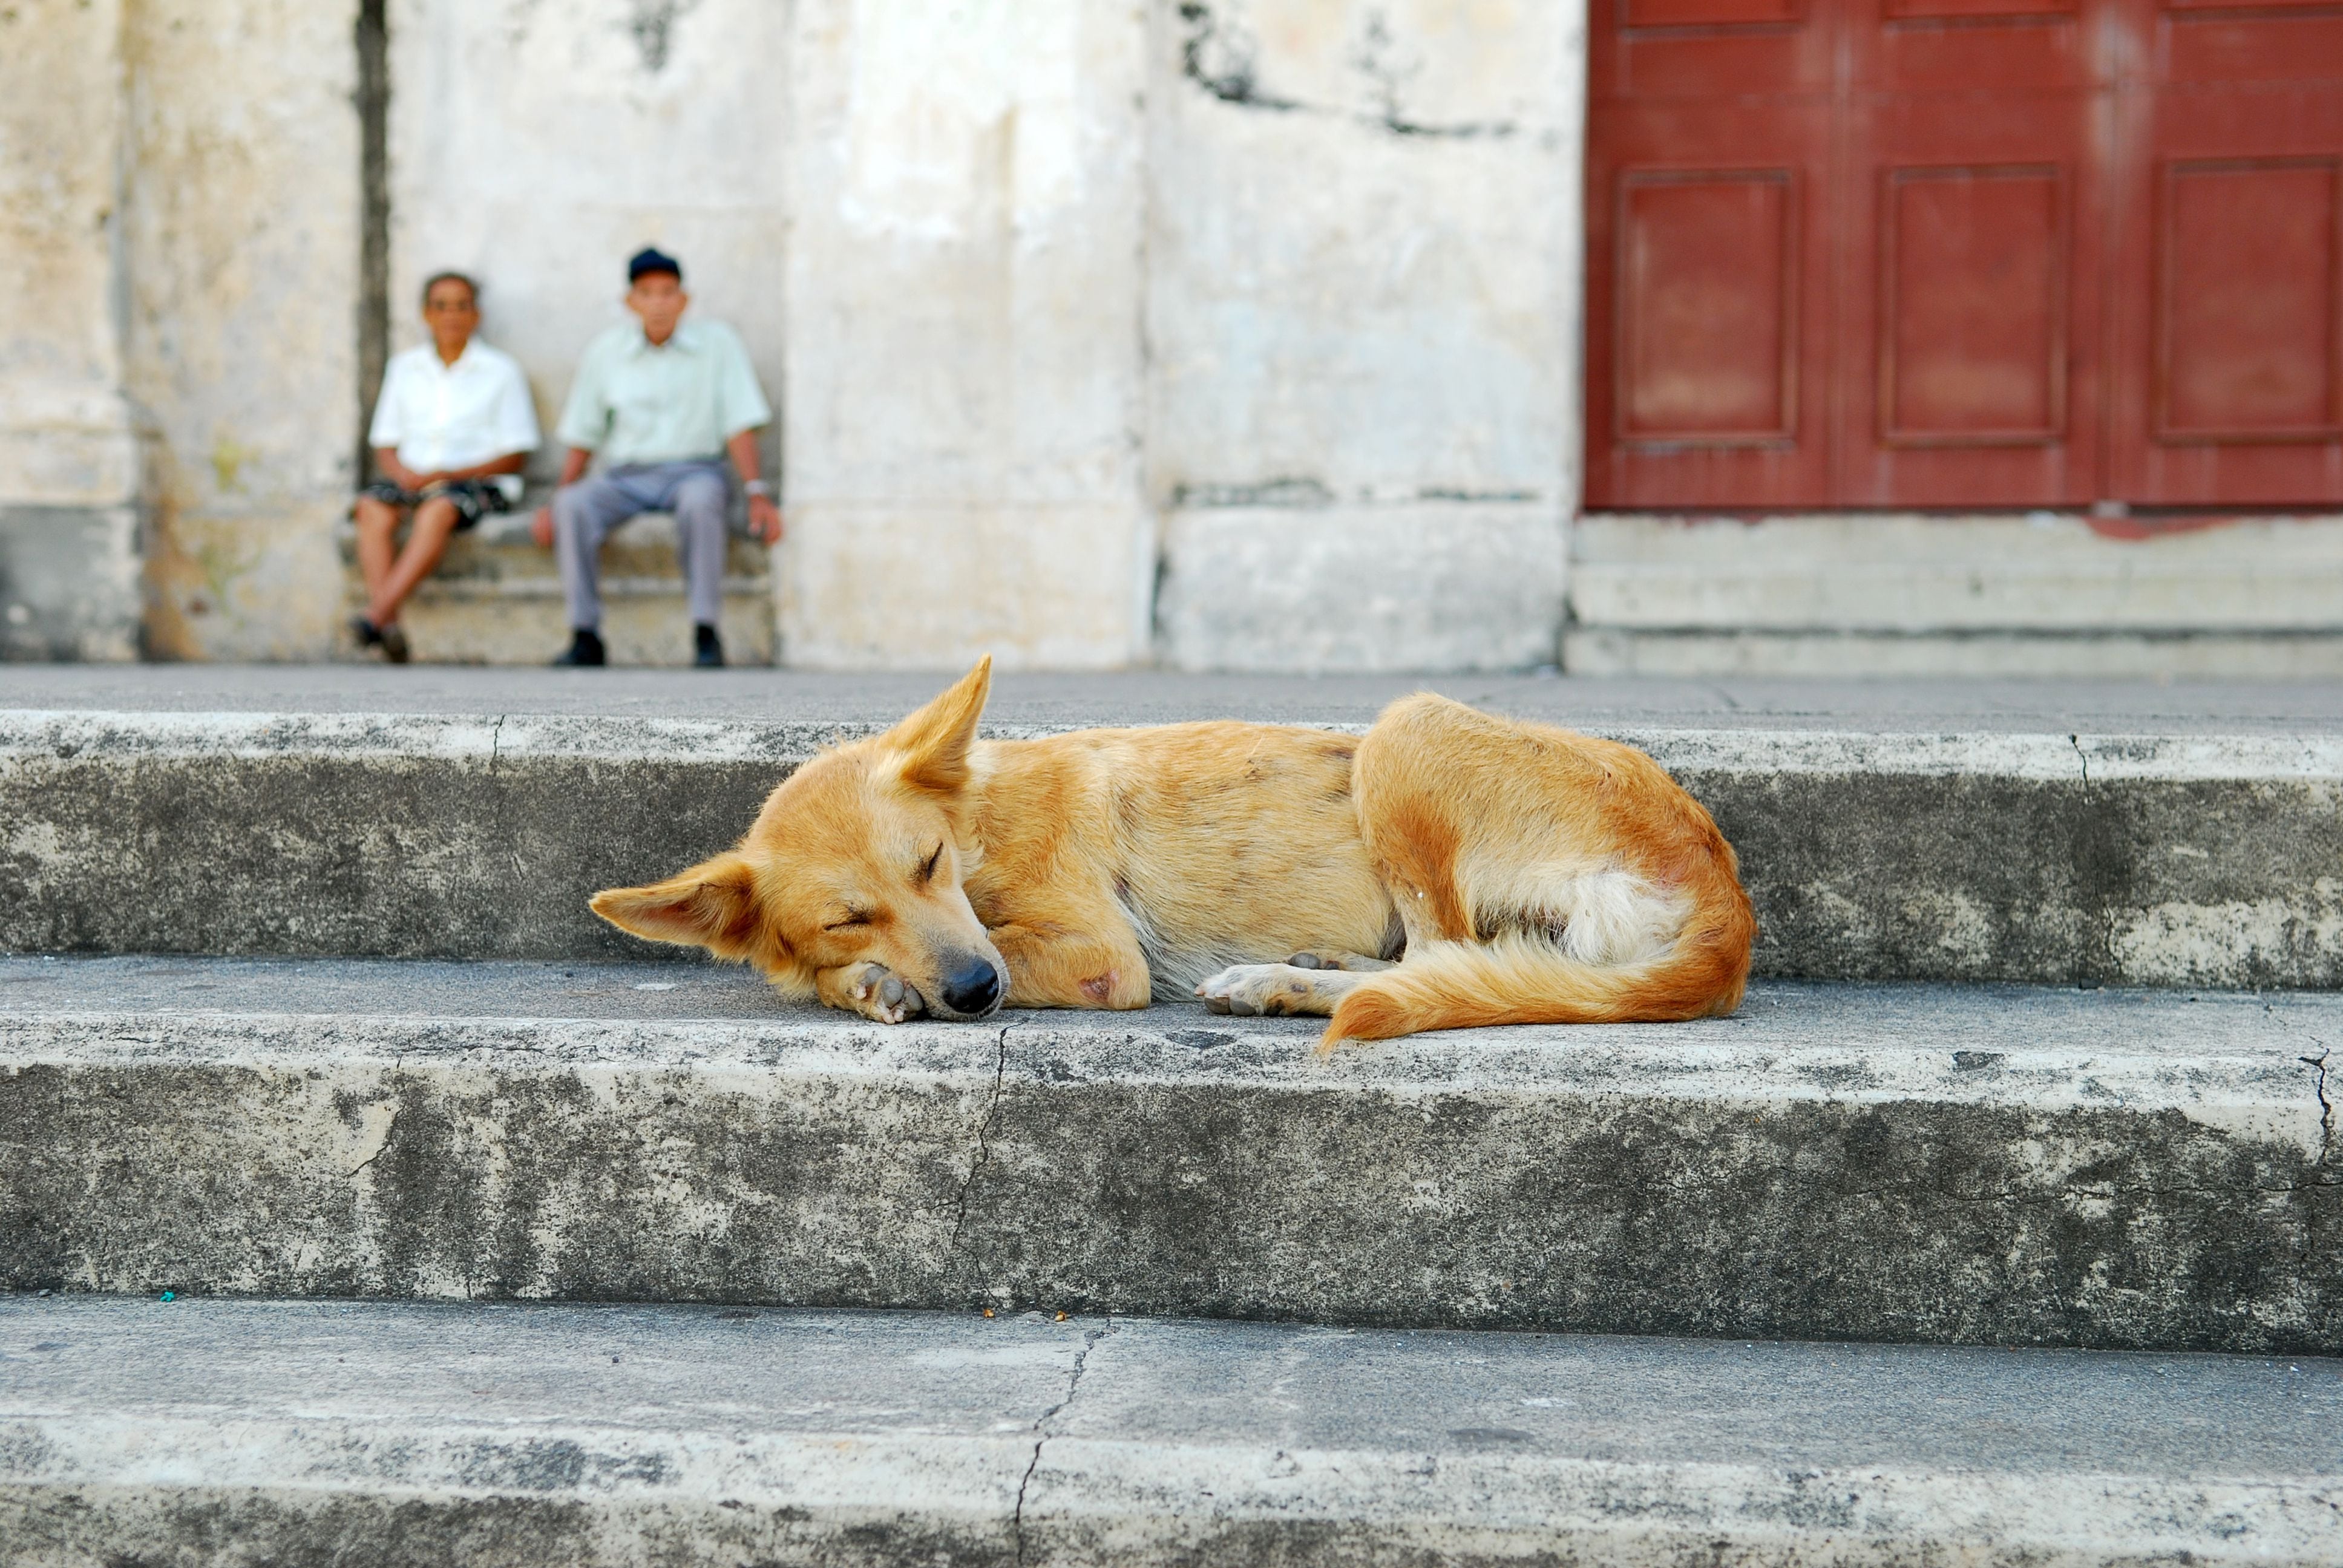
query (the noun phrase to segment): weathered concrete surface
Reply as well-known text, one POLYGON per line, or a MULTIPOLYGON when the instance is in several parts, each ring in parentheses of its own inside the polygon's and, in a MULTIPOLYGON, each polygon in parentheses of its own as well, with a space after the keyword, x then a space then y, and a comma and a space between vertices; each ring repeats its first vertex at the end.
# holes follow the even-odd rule
POLYGON ((1002 11, 809 0, 795 8, 789 55, 791 226, 785 288, 790 344, 785 405, 791 529, 782 548, 782 639, 788 661, 810 668, 928 668, 991 650, 1005 667, 1105 668, 1145 657, 1156 550, 1141 484, 1143 181, 1146 14, 1139 5, 1040 0, 1002 11))
POLYGON ((782 1005, 741 971, 674 966, 473 966, 32 960, 0 964, 0 1282, 17 1288, 238 1293, 731 1301, 861 1306, 1021 1306, 1406 1325, 2320 1352, 2343 1349, 2343 1151, 2322 1056, 2343 1028, 2343 999, 1967 989, 1762 987, 1735 1020, 1667 1028, 1529 1029, 1430 1035, 1316 1060, 1304 1020, 1224 1020, 1189 1005, 1135 1015, 1017 1013, 983 1025, 880 1025, 782 1005))
POLYGON ((1157 7, 1149 85, 1147 295, 1150 493, 1163 515, 1157 655, 1174 668, 1525 668, 1553 661, 1563 619, 1561 534, 1575 501, 1584 12, 1582 5, 1450 5, 1443 0, 1216 0, 1157 7))
MULTIPOLYGON (((402 608, 401 619, 417 662, 541 666, 569 644, 570 629, 557 566, 551 552, 535 545, 526 508, 490 518, 452 539, 439 567, 402 608)), ((669 514, 649 512, 625 523, 607 538, 601 550, 602 635, 610 658, 619 666, 689 666, 695 652, 673 521, 669 514)), ((729 663, 769 666, 775 639, 769 548, 740 534, 730 538, 719 622, 729 663)), ((342 533, 348 613, 364 609, 363 580, 356 568, 354 528, 342 533)))
MULTIPOLYGON (((900 709, 880 718, 757 723, 543 716, 0 711, 0 950, 498 957, 612 956, 642 950, 591 917, 584 902, 597 889, 660 877, 735 841, 772 785, 822 744, 873 731, 900 709)), ((1758 972, 1785 977, 2289 987, 2343 986, 2343 739, 2262 735, 1890 734, 1789 729, 1694 729, 1588 725, 1646 747, 1712 809, 1735 846, 1760 918, 1758 972)), ((1043 709, 993 734, 1031 734, 1066 727, 1043 709)))
POLYGON ((136 653, 140 608, 136 545, 146 494, 140 418, 124 392, 123 329, 114 294, 121 231, 121 169, 126 109, 119 46, 122 6, 110 0, 82 5, 10 6, 0 12, 0 658, 127 659, 136 653))
MULTIPOLYGON (((467 271, 482 281, 483 336, 519 359, 538 397, 540 426, 550 432, 587 340, 624 316, 625 256, 652 242, 682 258, 697 309, 738 328, 770 398, 778 400, 783 379, 786 297, 779 277, 789 233, 783 176, 789 111, 787 9, 744 0, 658 5, 494 7, 437 0, 392 0, 390 6, 390 314, 394 348, 426 340, 417 307, 424 279, 443 267, 467 271)), ((548 439, 534 467, 543 477, 558 472, 559 447, 548 439)), ((778 472, 779 426, 765 433, 766 472, 778 472)))
POLYGON ((1155 613, 1163 658, 1173 668, 1261 670, 1522 669, 1556 662, 1563 603, 1564 528, 1552 508, 1528 505, 1434 503, 1370 508, 1324 506, 1194 508, 1174 511, 1167 523, 1155 613))
POLYGON ((2343 1368, 2333 1362, 1489 1335, 1402 1334, 1120 1319, 525 1308, 21 1299, 0 1305, 0 1532, 12 1564, 365 1560, 386 1564, 857 1563, 1503 1563, 1892 1565, 1940 1562, 2075 1568, 2158 1562, 2324 1566, 2343 1552, 2343 1466, 2331 1436, 2343 1419, 2343 1368))
POLYGON ((2024 675, 2333 678, 2343 663, 2343 518, 2228 518, 2187 530, 2161 532, 2041 512, 2025 517, 1815 516, 1757 519, 1595 515, 1574 526, 1566 667, 1588 673, 1812 675, 1868 670, 1887 675, 2024 675))
MULTIPOLYGON (((66 659, 126 660, 135 656, 141 614, 139 536, 144 504, 136 497, 113 505, 0 505, 0 659, 66 659)), ((135 449, 136 435, 119 427, 96 427, 80 433, 135 449)), ((36 428, 36 437, 54 430, 54 426, 36 428)))
POLYGON ((170 658, 317 658, 332 653, 340 630, 341 576, 331 532, 353 489, 360 211, 353 4, 283 0, 139 0, 126 9, 121 47, 130 88, 123 280, 130 392, 159 428, 157 506, 147 546, 149 652, 170 658))
MULTIPOLYGON (((2343 685, 2336 682, 1716 678, 1591 678, 1554 673, 1314 675, 1147 672, 997 672, 987 717, 1003 725, 1112 725, 1225 718, 1315 724, 1367 723, 1392 700, 1427 689, 1493 711, 1570 726, 1635 729, 1799 729, 1855 734, 2131 734, 2324 738, 2343 736, 2343 685)), ((264 665, 28 667, 8 672, 8 705, 16 709, 202 712, 382 713, 425 716, 524 714, 863 724, 908 713, 966 672, 966 666, 925 672, 707 671, 391 668, 376 666, 293 667, 264 665)))

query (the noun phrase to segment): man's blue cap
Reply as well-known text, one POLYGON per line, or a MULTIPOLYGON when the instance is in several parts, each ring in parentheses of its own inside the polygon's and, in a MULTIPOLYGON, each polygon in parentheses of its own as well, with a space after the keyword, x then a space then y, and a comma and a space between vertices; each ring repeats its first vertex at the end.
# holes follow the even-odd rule
POLYGON ((630 285, 647 274, 664 273, 675 276, 679 283, 682 277, 682 268, 679 262, 654 247, 646 247, 630 257, 628 266, 628 275, 630 285))

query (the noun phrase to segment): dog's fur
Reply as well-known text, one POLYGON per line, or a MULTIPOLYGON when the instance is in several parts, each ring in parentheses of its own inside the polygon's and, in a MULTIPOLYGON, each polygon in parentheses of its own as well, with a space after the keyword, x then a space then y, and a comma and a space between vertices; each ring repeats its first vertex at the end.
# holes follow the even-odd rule
POLYGON ((754 963, 780 990, 892 1023, 918 1013, 965 1019, 1005 1006, 1133 1009, 1192 988, 1219 1011, 1327 1015, 1322 1046, 1443 1028, 1522 1022, 1670 1020, 1730 1013, 1743 997, 1755 926, 1732 849, 1703 809, 1639 750, 1554 728, 1499 719, 1428 693, 1394 702, 1363 738, 1292 727, 1220 722, 1083 731, 1029 741, 975 739, 990 685, 990 660, 884 735, 822 753, 774 789, 740 846, 659 884, 598 893, 594 911, 632 934, 754 963))

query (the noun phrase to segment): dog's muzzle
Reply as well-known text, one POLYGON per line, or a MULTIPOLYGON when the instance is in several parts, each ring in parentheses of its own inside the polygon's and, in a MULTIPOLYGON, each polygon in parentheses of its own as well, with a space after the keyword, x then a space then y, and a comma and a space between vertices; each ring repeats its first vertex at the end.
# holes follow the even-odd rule
POLYGON ((965 967, 941 980, 940 1000, 945 1008, 964 1017, 980 1017, 998 1008, 1005 990, 997 968, 988 960, 978 956, 965 967))

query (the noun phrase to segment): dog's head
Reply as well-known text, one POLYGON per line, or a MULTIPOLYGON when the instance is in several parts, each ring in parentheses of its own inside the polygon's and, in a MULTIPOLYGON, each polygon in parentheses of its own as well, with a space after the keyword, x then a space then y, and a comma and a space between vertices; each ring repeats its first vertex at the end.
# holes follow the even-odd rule
POLYGON ((799 769, 771 794, 739 847, 655 885, 600 891, 590 903, 595 912, 629 933, 653 940, 704 947, 720 959, 750 961, 783 988, 804 994, 825 970, 879 962, 918 990, 931 1016, 966 1019, 993 1012, 1007 992, 1008 971, 962 890, 980 851, 963 805, 976 728, 989 693, 990 658, 950 689, 883 735, 822 754, 799 769))

